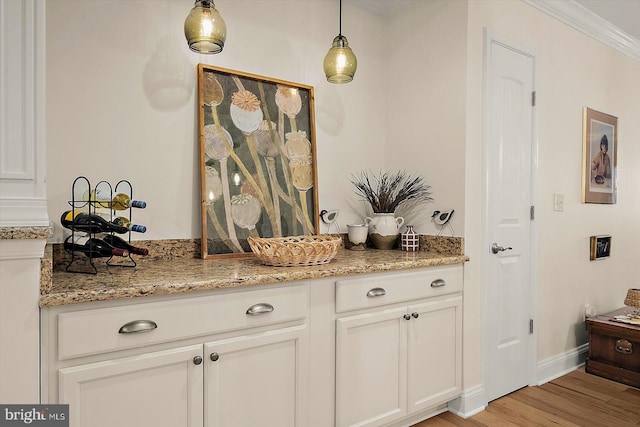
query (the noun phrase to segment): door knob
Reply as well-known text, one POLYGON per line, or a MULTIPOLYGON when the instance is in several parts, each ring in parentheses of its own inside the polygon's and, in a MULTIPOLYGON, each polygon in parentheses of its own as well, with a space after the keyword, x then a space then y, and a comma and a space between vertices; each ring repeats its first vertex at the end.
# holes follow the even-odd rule
POLYGON ((196 356, 193 358, 193 362, 195 365, 199 365, 201 364, 203 359, 202 358, 201 356, 196 356))
POLYGON ((412 317, 408 314, 406 314, 402 317, 406 320, 410 320, 411 318, 412 317))
POLYGON ((491 246, 491 252, 494 254, 499 254, 497 253, 504 251, 511 250, 514 248, 510 247, 503 247, 497 244, 498 243, 493 243, 491 246))
POLYGON ((414 312, 411 314, 413 318, 417 318, 419 317, 419 313, 415 312, 414 312))

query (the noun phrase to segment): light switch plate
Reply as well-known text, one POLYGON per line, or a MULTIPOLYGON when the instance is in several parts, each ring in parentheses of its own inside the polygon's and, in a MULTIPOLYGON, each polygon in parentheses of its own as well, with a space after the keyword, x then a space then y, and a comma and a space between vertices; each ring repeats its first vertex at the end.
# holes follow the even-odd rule
POLYGON ((556 194, 558 193, 554 194, 554 211, 560 211, 558 212, 564 211, 564 195, 562 194, 556 194))

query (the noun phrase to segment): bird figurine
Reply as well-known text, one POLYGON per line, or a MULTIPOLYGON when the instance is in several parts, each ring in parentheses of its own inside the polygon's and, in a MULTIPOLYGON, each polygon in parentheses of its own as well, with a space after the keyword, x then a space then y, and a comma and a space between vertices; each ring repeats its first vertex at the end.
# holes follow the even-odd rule
POLYGON ((454 229, 450 222, 451 219, 455 211, 453 208, 449 211, 440 211, 438 210, 434 211, 431 217, 434 221, 434 222, 440 226, 440 230, 437 235, 441 235, 443 230, 445 226, 448 226, 451 231, 451 236, 453 237, 455 233, 454 229))
POLYGON ((320 215, 321 220, 328 225, 327 229, 327 233, 331 235, 331 229, 333 224, 335 229, 335 233, 338 234, 340 233, 340 227, 337 221, 339 210, 337 209, 329 211, 325 210, 321 210, 320 215))

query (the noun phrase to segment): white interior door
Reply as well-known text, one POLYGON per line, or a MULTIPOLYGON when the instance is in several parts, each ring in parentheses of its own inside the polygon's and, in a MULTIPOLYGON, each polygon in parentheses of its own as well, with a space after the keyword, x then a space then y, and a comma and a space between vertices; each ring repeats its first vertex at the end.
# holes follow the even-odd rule
POLYGON ((486 72, 485 152, 484 169, 486 180, 485 231, 486 289, 487 343, 486 390, 488 402, 529 384, 531 363, 533 358, 532 336, 530 332, 530 321, 532 317, 531 253, 532 206, 533 142, 533 102, 535 57, 497 40, 489 34, 486 46, 486 72))

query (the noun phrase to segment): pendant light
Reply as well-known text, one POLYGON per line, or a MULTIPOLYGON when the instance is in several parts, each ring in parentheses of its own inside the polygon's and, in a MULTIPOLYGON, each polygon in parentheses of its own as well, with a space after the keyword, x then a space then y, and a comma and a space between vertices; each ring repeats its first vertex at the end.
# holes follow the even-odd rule
POLYGON ((339 34, 335 37, 329 50, 324 59, 323 66, 326 77, 328 82, 338 84, 347 83, 352 81, 357 67, 357 60, 355 55, 349 45, 346 37, 341 34, 342 0, 340 0, 339 34))
POLYGON ((222 51, 226 37, 226 26, 224 21, 216 9, 213 1, 209 0, 196 0, 193 8, 185 20, 184 27, 185 36, 187 40, 189 47, 194 52, 206 54, 215 54, 222 51))

